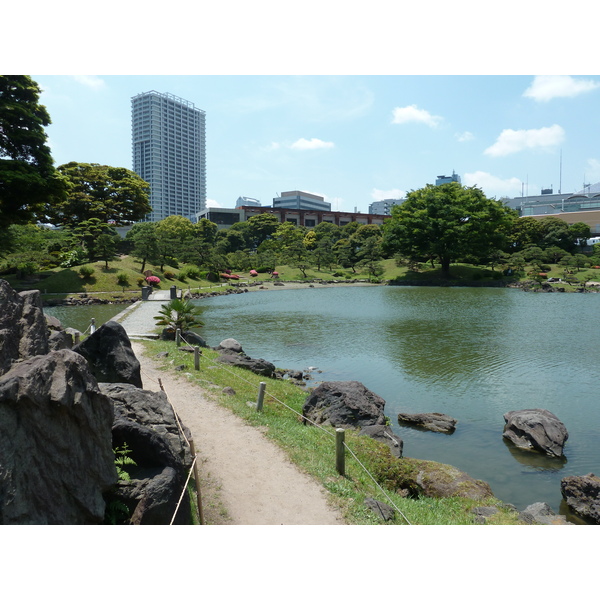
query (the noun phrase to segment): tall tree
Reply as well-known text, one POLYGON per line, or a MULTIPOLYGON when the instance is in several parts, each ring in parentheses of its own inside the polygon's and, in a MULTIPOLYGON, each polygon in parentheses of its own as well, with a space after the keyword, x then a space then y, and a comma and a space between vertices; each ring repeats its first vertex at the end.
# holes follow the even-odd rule
POLYGON ((151 211, 149 200, 149 184, 132 171, 122 167, 114 167, 105 165, 71 162, 58 167, 59 172, 66 178, 69 184, 68 194, 63 202, 56 203, 50 213, 50 221, 57 225, 67 225, 72 226, 91 218, 97 218, 104 222, 114 221, 118 225, 127 225, 142 218, 151 211))
POLYGON ((450 263, 465 255, 486 258, 494 248, 505 248, 509 226, 515 212, 496 200, 487 198, 478 187, 466 187, 456 182, 437 186, 429 184, 423 188, 409 193, 405 202, 392 208, 392 218, 384 224, 384 250, 389 253, 397 252, 414 259, 435 257, 441 264, 443 274, 449 277, 450 263))
POLYGON ((127 232, 125 240, 132 242, 131 255, 142 261, 140 271, 142 274, 146 269, 146 263, 149 261, 154 261, 158 260, 159 255, 157 238, 156 233, 156 222, 141 222, 136 224, 127 232))
POLYGON ((65 197, 66 185, 63 179, 54 167, 44 127, 51 123, 50 117, 45 107, 39 104, 40 87, 29 76, 21 75, 0 76, 0 229, 12 224, 25 223, 45 219, 45 211, 65 197))

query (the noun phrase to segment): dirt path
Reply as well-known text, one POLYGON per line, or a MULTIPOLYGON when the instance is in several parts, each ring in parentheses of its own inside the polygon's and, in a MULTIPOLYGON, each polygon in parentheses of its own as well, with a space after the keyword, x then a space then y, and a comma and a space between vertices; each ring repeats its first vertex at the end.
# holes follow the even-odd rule
POLYGON ((181 420, 192 432, 198 454, 200 475, 202 482, 202 502, 206 524, 244 524, 323 525, 344 524, 340 514, 327 504, 327 494, 322 487, 292 464, 282 451, 260 432, 206 396, 200 388, 187 382, 183 376, 158 370, 152 359, 144 355, 144 347, 133 340, 132 347, 140 363, 144 388, 159 391, 159 378, 169 398, 181 420))

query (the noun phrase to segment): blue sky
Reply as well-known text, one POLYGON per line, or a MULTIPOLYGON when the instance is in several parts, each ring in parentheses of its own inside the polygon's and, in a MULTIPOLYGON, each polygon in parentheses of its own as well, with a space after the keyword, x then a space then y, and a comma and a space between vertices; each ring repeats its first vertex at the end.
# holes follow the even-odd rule
POLYGON ((71 161, 99 163, 132 168, 131 147, 130 98, 148 90, 170 93, 190 101, 207 113, 207 196, 210 205, 233 207, 238 196, 249 196, 268 206, 279 192, 298 189, 325 196, 335 210, 367 212, 369 204, 375 200, 398 197, 455 171, 466 185, 478 185, 490 198, 540 193, 541 187, 573 193, 588 183, 600 182, 600 149, 597 143, 600 133, 600 76, 412 75, 165 75, 72 76, 31 74, 44 90, 41 98, 53 120, 47 131, 56 165, 71 161))

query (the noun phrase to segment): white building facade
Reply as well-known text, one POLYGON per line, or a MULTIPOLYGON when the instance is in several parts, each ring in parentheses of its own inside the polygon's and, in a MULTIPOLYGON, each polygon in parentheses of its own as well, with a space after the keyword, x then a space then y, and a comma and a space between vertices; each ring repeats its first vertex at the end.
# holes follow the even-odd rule
POLYGON ((158 221, 172 215, 192 216, 206 207, 206 175, 205 112, 197 108, 190 102, 171 94, 148 91, 132 98, 132 135, 133 171, 150 184, 150 203, 153 211, 144 219, 148 221, 158 221))

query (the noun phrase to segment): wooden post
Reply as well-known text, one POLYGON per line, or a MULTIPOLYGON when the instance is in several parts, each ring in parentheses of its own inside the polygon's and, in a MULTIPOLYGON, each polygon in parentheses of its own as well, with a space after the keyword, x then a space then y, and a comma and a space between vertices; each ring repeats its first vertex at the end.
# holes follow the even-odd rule
MULTIPOLYGON (((202 506, 201 493, 200 482, 197 465, 197 459, 194 464, 194 477, 196 488, 196 493, 198 509, 199 521, 202 526, 204 523, 203 510, 202 506)), ((193 439, 190 439, 189 441, 192 458, 197 458, 193 439)))
POLYGON ((340 475, 345 476, 345 447, 344 449, 345 430, 342 428, 336 428, 336 469, 340 475))
POLYGON ((266 386, 266 382, 260 382, 259 387, 259 391, 257 400, 257 404, 256 406, 257 412, 261 412, 263 408, 264 394, 266 386))
POLYGON ((179 328, 177 328, 176 331, 176 345, 179 347, 181 344, 181 333, 179 328))
POLYGON ((79 344, 80 340, 80 334, 77 330, 74 335, 74 345, 75 345, 79 344))
POLYGON ((194 363, 195 369, 197 372, 200 368, 200 351, 198 346, 194 346, 194 363))

